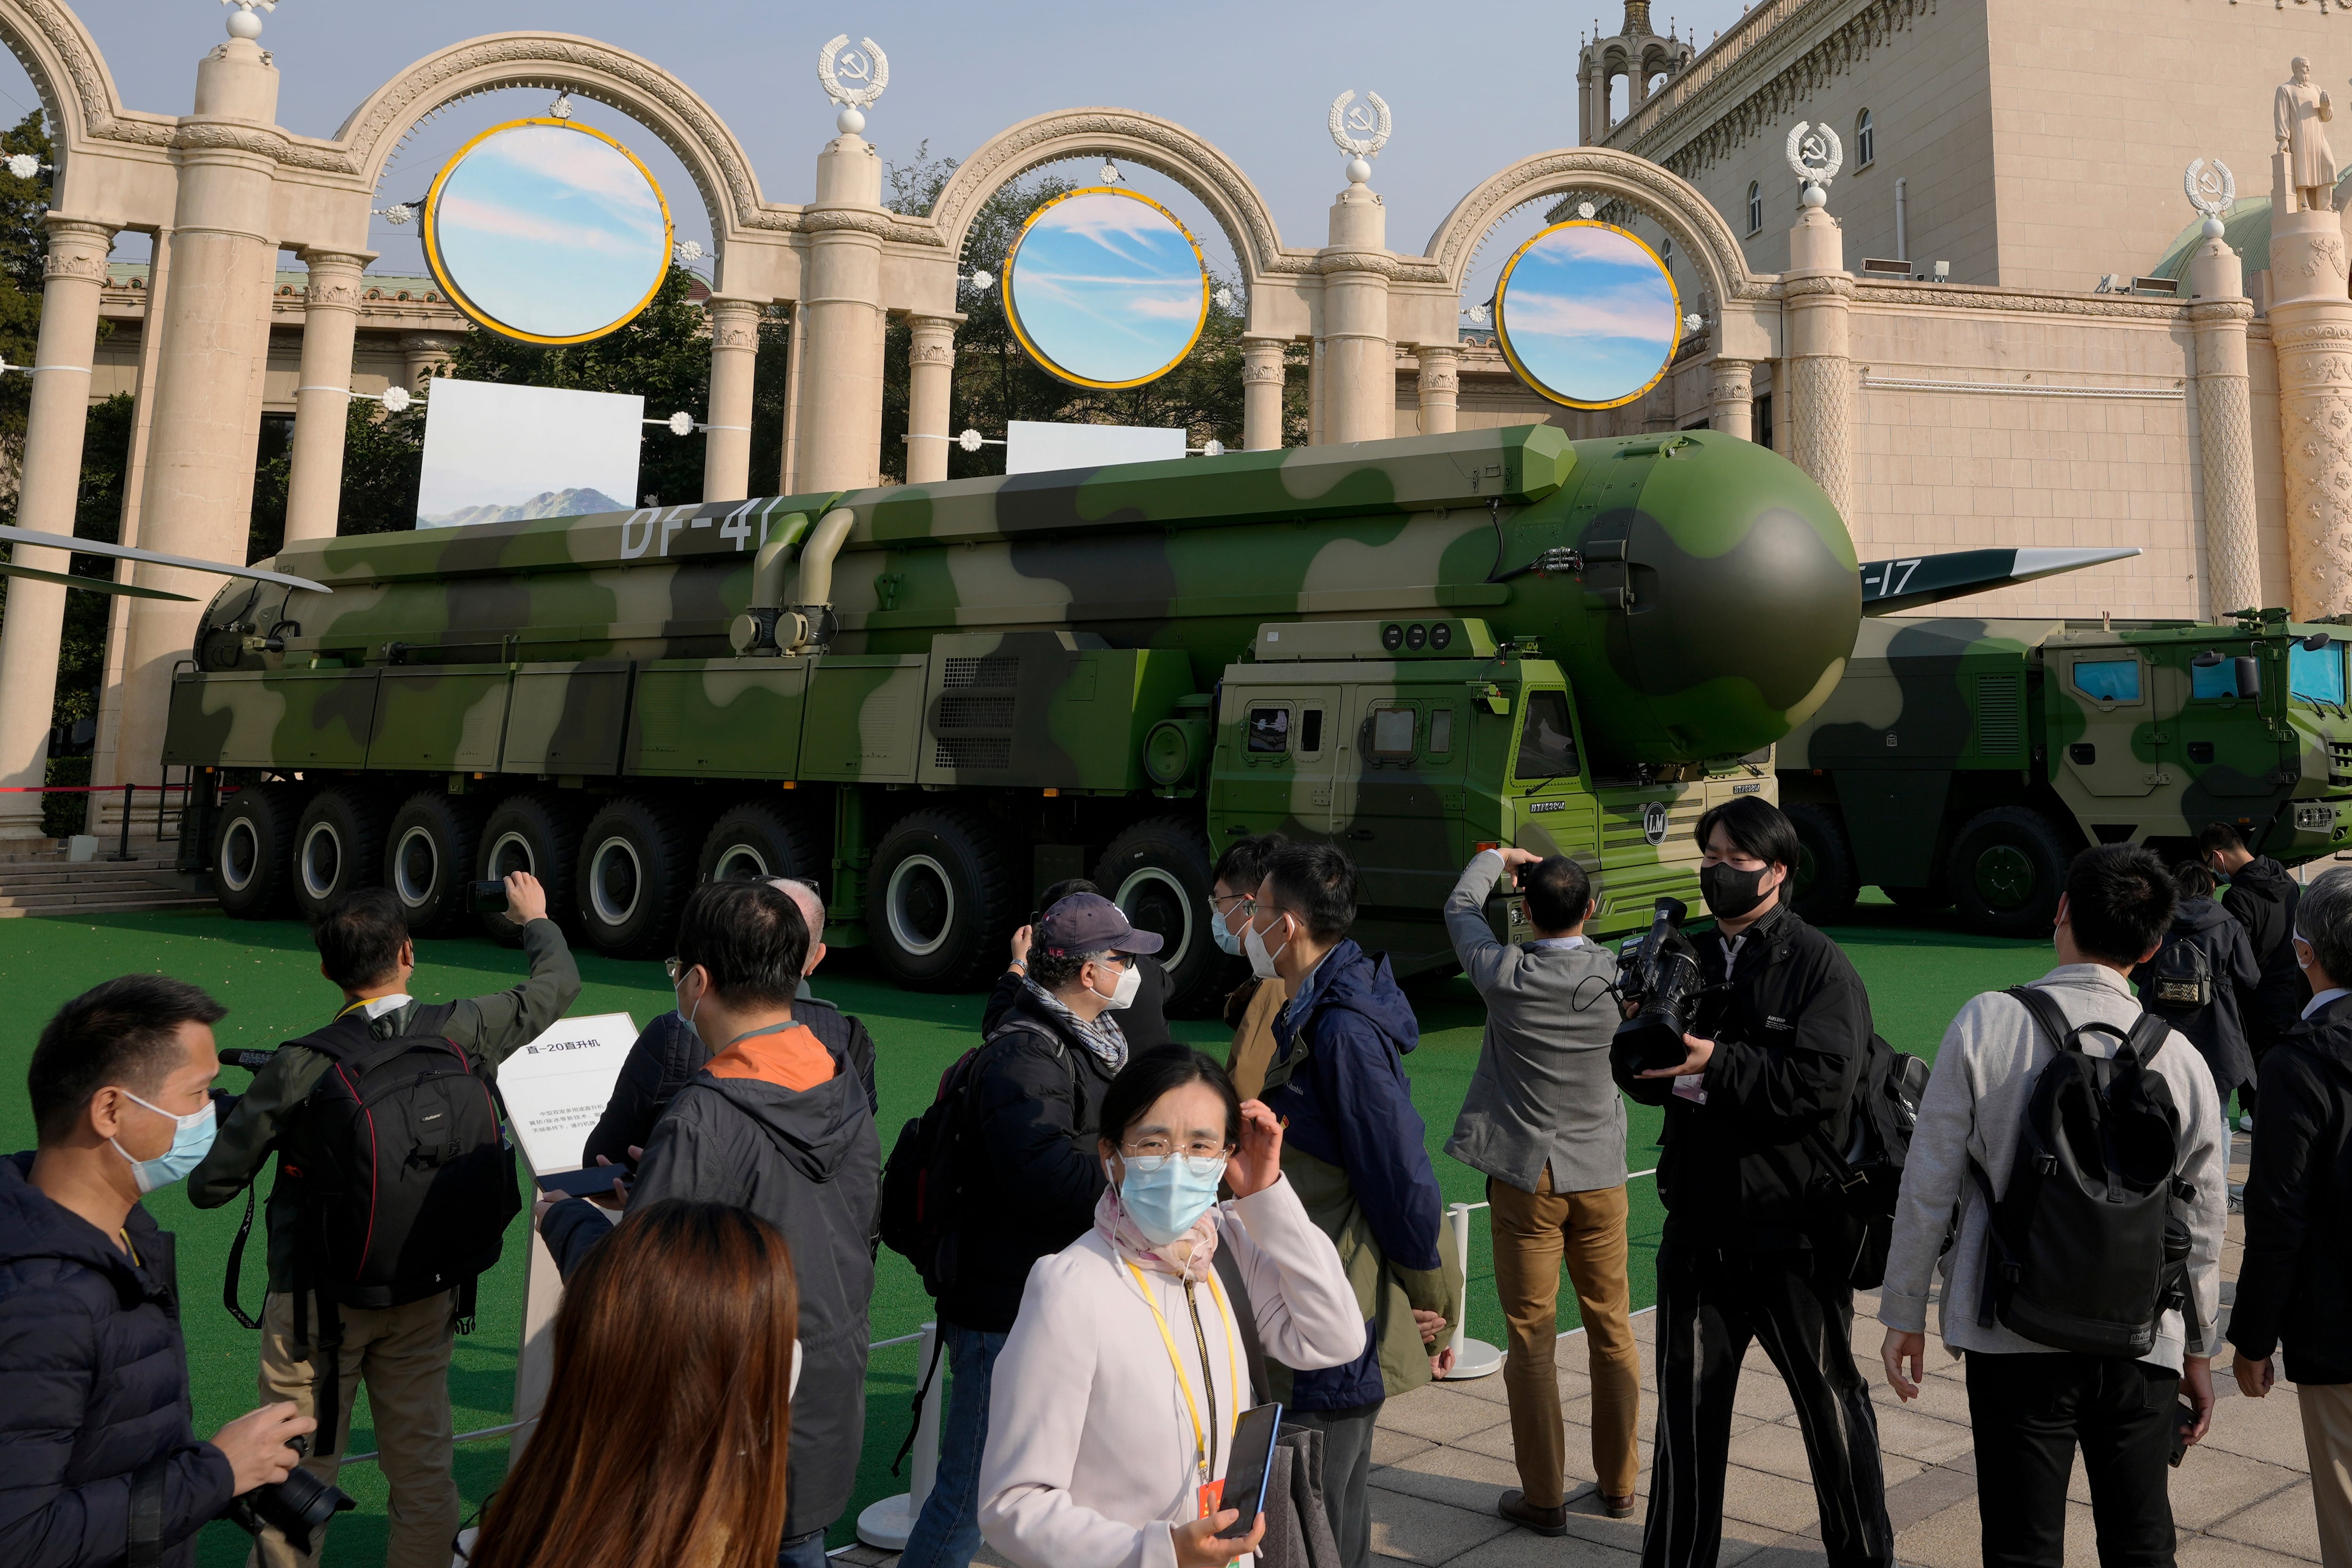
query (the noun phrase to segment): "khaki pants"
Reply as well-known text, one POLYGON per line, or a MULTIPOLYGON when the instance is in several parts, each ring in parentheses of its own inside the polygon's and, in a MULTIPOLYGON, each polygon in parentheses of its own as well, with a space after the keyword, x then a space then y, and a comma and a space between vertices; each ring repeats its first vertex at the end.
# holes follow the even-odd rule
POLYGON ((2313 1486, 2318 1534, 2324 1568, 2352 1568, 2352 1384, 2298 1384, 2296 1390, 2313 1486))
POLYGON ((1517 1461, 1526 1504, 1538 1508, 1560 1506, 1566 1496, 1566 1443, 1555 1367, 1557 1293, 1563 1258, 1578 1300, 1587 1346, 1592 1394, 1592 1458, 1601 1492, 1610 1497, 1631 1497, 1636 1490, 1640 1354, 1630 1326, 1626 1192, 1623 1186, 1555 1194, 1548 1165, 1533 1194, 1490 1177, 1488 1186, 1497 1289, 1509 1330, 1504 1372, 1517 1461))
MULTIPOLYGON (((382 1310, 339 1308, 342 1336, 335 1453, 311 1455, 302 1468, 332 1483, 348 1447, 352 1407, 363 1381, 371 1405, 381 1468, 390 1487, 386 1568, 448 1568, 463 1510, 453 1471, 453 1419, 447 1381, 454 1340, 452 1294, 446 1292, 407 1305, 382 1310)), ((298 1359, 293 1349, 294 1297, 275 1291, 266 1298, 258 1390, 265 1404, 292 1400, 303 1415, 316 1416, 314 1371, 308 1357, 298 1359)), ((276 1531, 263 1535, 248 1568, 316 1568, 324 1531, 312 1531, 313 1555, 299 1559, 276 1531)))

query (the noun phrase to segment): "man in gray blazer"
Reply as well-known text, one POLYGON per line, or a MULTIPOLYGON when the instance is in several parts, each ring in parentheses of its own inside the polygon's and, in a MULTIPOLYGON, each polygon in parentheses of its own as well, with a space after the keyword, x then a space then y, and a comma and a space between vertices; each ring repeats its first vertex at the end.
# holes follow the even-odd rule
POLYGON ((1618 973, 1613 954, 1581 933, 1591 903, 1588 876, 1575 861, 1511 847, 1482 852, 1471 860, 1444 907, 1446 924, 1460 963, 1489 1010, 1480 1059, 1445 1152, 1487 1175, 1497 1289, 1510 1330, 1504 1373, 1522 1489, 1504 1492, 1500 1515, 1543 1536, 1567 1531, 1566 1443, 1554 1367, 1559 1273, 1564 1258, 1585 1331, 1592 1390, 1592 1454, 1601 1509, 1612 1519, 1632 1514, 1636 1486, 1639 1355, 1630 1323, 1624 1106, 1612 1078, 1608 1049, 1621 1014, 1611 989, 1618 973), (1517 878, 1535 939, 1516 945, 1496 940, 1486 907, 1507 871, 1517 878))

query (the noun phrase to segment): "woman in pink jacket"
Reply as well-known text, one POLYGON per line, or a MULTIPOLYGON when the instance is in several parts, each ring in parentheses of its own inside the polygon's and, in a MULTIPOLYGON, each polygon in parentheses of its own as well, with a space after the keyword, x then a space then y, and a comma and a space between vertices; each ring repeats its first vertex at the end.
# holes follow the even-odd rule
POLYGON ((1114 1079, 1102 1104, 1100 1151, 1109 1180, 1091 1232, 1032 1268, 1013 1329, 997 1363, 980 1487, 982 1533, 992 1547, 1022 1568, 1221 1568, 1256 1547, 1264 1521, 1245 1536, 1223 1536, 1240 1517, 1219 1499, 1236 1421, 1251 1397, 1246 1350, 1214 1257, 1231 1249, 1267 1358, 1297 1370, 1344 1364, 1362 1354, 1366 1330, 1337 1252, 1280 1175, 1281 1127, 1261 1102, 1240 1103, 1223 1069, 1206 1056, 1178 1047, 1138 1056, 1114 1079), (1221 1179, 1235 1196, 1216 1202, 1221 1179))

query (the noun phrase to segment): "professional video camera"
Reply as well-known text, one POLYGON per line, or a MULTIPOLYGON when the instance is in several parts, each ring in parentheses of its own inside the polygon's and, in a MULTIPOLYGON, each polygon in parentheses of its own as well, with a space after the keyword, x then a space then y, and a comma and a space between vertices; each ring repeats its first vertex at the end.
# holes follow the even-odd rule
MULTIPOLYGON (((336 1513, 355 1509, 355 1501, 331 1484, 297 1466, 282 1482, 262 1486, 234 1500, 224 1516, 258 1539, 265 1527, 280 1531, 293 1552, 304 1557, 311 1552, 311 1531, 321 1527, 336 1513)), ((303 1436, 291 1437, 289 1446, 306 1458, 310 1447, 303 1436)))
POLYGON ((1678 900, 1661 896, 1654 903, 1653 922, 1646 934, 1628 942, 1621 951, 1621 994, 1635 1012, 1619 1026, 1612 1045, 1612 1056, 1631 1057, 1641 1070, 1675 1067, 1688 1055, 1684 1038, 1691 1021, 1690 1005, 1702 986, 1696 953, 1680 929, 1688 909, 1678 900))

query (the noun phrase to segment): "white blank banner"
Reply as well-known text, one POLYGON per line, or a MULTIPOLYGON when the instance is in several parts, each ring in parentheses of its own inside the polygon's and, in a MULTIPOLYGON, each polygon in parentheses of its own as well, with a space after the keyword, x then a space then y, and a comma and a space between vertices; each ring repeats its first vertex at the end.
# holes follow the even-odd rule
POLYGON ((1008 421, 1006 437, 1006 474, 1011 475, 1129 463, 1182 459, 1186 450, 1186 430, 1181 427, 1142 427, 1089 424, 1008 421))

